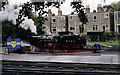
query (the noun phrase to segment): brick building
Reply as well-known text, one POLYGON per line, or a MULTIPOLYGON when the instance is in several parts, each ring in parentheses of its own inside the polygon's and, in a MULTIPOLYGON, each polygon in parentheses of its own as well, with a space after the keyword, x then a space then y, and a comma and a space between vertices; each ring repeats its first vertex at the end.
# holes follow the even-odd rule
POLYGON ((48 19, 48 21, 46 21, 44 25, 46 25, 49 29, 50 27, 50 32, 53 34, 57 35, 59 33, 57 32, 61 32, 68 31, 73 32, 73 34, 79 34, 84 32, 84 26, 81 26, 82 23, 80 21, 77 15, 73 13, 69 15, 62 15, 62 12, 59 8, 58 13, 58 15, 57 16, 52 14, 51 10, 49 8, 48 12, 48 16, 46 16, 44 17, 48 19))
POLYGON ((114 31, 119 34, 120 34, 120 11, 116 11, 115 13, 114 11, 114 31))
POLYGON ((97 8, 97 12, 94 10, 91 14, 90 12, 89 14, 90 10, 89 6, 87 6, 86 11, 88 19, 87 28, 87 34, 90 36, 91 40, 95 41, 96 40, 102 41, 103 37, 104 39, 103 35, 104 37, 103 33, 106 32, 114 32, 114 13, 110 12, 103 12, 103 9, 100 4, 99 4, 97 8))
POLYGON ((105 32, 113 32, 113 33, 115 32, 120 33, 120 11, 112 12, 104 12, 103 7, 102 9, 101 4, 99 4, 97 8, 97 12, 94 10, 91 14, 90 11, 89 5, 86 6, 86 15, 88 19, 88 23, 87 24, 82 26, 82 24, 79 19, 78 15, 73 13, 73 11, 71 14, 67 15, 62 15, 62 12, 59 8, 58 10, 58 14, 57 16, 52 14, 52 11, 50 10, 48 10, 48 16, 44 16, 49 20, 47 21, 46 21, 44 25, 48 26, 50 28, 50 32, 52 32, 52 34, 58 35, 58 32, 69 31, 74 33, 72 34, 86 34, 93 37, 89 37, 92 38, 90 39, 94 41, 98 39, 99 40, 103 39, 104 33, 105 32))
POLYGON ((54 13, 53 15, 50 9, 48 11, 48 16, 45 16, 45 19, 46 17, 48 21, 46 21, 44 25, 45 25, 49 28, 51 33, 57 35, 58 33, 59 32, 67 30, 66 29, 66 16, 61 14, 63 13, 62 12, 59 8, 58 13, 58 15, 56 17, 54 13))

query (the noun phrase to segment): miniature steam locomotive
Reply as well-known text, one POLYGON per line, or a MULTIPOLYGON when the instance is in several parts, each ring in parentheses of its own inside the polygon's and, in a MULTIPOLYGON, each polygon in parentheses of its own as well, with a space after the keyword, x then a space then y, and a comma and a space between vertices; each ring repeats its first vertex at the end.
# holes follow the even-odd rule
POLYGON ((84 48, 82 47, 86 46, 86 39, 81 37, 78 35, 68 35, 62 36, 64 35, 60 36, 50 36, 46 35, 46 36, 41 35, 39 36, 33 36, 33 38, 31 42, 31 44, 39 48, 58 48, 56 49, 63 48, 68 48, 72 49, 77 48, 84 48))

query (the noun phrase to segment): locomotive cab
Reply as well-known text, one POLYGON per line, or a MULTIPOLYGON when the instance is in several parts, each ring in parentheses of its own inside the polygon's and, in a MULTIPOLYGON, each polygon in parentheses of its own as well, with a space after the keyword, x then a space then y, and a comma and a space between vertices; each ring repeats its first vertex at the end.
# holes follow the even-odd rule
POLYGON ((63 36, 54 36, 53 39, 53 45, 54 47, 65 48, 84 48, 82 47, 86 46, 86 39, 81 37, 78 35, 63 35, 65 36, 61 35, 63 36))

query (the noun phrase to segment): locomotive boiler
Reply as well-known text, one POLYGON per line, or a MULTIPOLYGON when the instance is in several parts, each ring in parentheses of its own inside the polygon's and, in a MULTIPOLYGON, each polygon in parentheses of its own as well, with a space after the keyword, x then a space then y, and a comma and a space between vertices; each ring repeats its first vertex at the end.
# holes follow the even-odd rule
POLYGON ((45 35, 41 35, 39 36, 33 36, 33 38, 31 42, 31 44, 39 48, 58 48, 56 49, 62 48, 66 48, 64 49, 68 48, 73 49, 84 48, 82 47, 86 46, 86 39, 82 37, 81 37, 78 35, 61 35, 55 36, 45 35))

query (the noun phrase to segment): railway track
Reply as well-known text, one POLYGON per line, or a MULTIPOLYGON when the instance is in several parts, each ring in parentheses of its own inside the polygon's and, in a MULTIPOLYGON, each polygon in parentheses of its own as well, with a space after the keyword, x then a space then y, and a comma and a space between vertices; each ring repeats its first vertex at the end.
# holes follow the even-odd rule
POLYGON ((110 74, 108 75, 112 74, 112 75, 114 74, 118 74, 116 75, 120 74, 120 68, 117 66, 120 66, 120 65, 116 64, 93 64, 77 63, 64 63, 66 62, 62 63, 63 62, 59 63, 61 62, 39 62, 23 61, 16 61, 2 60, 2 66, 1 64, 2 70, 2 75, 22 75, 27 74, 31 75, 46 74, 52 75, 61 74, 67 75, 70 74, 83 74, 81 75, 86 74, 86 75, 91 74, 110 74))

